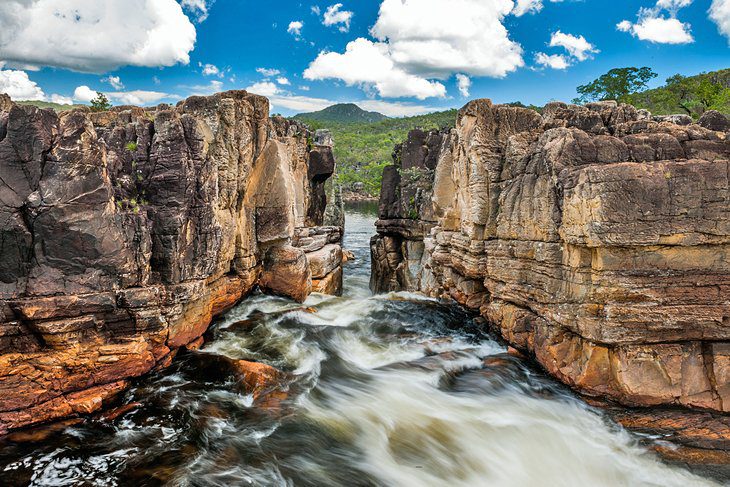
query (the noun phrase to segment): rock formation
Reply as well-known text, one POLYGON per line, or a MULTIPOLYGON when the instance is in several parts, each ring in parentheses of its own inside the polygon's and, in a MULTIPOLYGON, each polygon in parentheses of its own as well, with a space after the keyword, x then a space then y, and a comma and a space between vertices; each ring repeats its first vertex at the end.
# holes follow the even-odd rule
POLYGON ((124 389, 130 379, 168 364, 180 347, 197 348, 213 317, 231 307, 260 284, 263 289, 302 301, 314 289, 338 294, 341 284, 340 227, 322 227, 326 204, 324 184, 334 169, 331 144, 314 144, 305 126, 280 118, 269 118, 267 99, 236 90, 207 97, 192 97, 173 107, 163 105, 153 110, 122 106, 101 114, 80 110, 61 113, 13 104, 7 96, 0 94, 0 431, 98 409, 106 399, 124 389))
POLYGON ((634 406, 667 405, 730 412, 730 136, 727 118, 716 112, 706 114, 698 124, 653 119, 648 112, 606 101, 582 107, 552 102, 540 113, 481 100, 470 103, 459 112, 456 129, 444 132, 414 132, 396 152, 396 165, 384 171, 377 236, 372 239, 373 270, 371 286, 374 291, 418 290, 433 296, 450 297, 481 314, 499 334, 514 347, 533 356, 550 374, 583 393, 634 406))

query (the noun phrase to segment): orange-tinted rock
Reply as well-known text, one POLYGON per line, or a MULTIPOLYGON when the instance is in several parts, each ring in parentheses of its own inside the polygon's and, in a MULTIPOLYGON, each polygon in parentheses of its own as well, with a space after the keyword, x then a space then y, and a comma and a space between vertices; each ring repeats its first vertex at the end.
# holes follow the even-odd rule
POLYGON ((670 405, 728 411, 730 400, 730 175, 730 140, 724 130, 728 120, 712 112, 699 125, 684 117, 654 119, 630 106, 601 102, 582 107, 552 102, 541 112, 492 104, 488 99, 470 102, 459 112, 455 130, 425 134, 417 130, 396 151, 395 166, 384 170, 377 234, 371 242, 373 268, 371 287, 374 291, 417 290, 436 297, 449 297, 487 318, 491 326, 516 349, 534 356, 548 373, 588 395, 607 398, 629 405, 670 405))
POLYGON ((0 253, 0 432, 61 417, 95 411, 128 380, 169 365, 180 348, 197 349, 213 318, 231 308, 255 288, 263 271, 276 274, 264 283, 300 301, 311 291, 305 253, 290 246, 297 234, 320 235, 325 245, 338 246, 342 229, 324 226, 326 163, 332 162, 331 147, 308 147, 309 131, 301 124, 278 117, 270 118, 267 99, 238 90, 204 97, 191 97, 175 106, 149 111, 130 106, 100 113, 78 110, 61 113, 13 104, 6 96, 0 96, 0 222, 3 228, 0 253), (281 253, 297 253, 292 263, 281 253))
POLYGON ((280 386, 284 377, 280 371, 268 365, 261 363, 242 360, 235 360, 234 364, 237 371, 241 375, 246 388, 246 392, 252 394, 256 400, 264 393, 280 386))

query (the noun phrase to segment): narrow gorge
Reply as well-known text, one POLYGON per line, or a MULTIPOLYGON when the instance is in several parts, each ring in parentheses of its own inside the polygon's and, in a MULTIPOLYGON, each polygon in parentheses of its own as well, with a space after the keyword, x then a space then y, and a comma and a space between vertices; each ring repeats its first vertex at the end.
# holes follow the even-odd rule
POLYGON ((696 123, 687 117, 659 117, 612 101, 579 106, 551 102, 541 112, 476 100, 459 111, 455 130, 412 131, 384 172, 379 209, 364 203, 345 207, 331 178, 337 173, 331 134, 269 113, 268 99, 242 91, 231 91, 150 108, 125 106, 98 112, 80 108, 62 113, 17 104, 0 94, 0 485, 195 485, 410 486, 535 485, 719 485, 730 478, 730 122, 711 110, 696 123))

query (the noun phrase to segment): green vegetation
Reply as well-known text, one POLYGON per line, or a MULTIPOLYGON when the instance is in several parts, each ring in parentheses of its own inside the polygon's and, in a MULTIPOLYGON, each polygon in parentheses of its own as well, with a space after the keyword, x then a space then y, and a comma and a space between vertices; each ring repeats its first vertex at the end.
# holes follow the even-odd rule
POLYGON ((346 189, 350 189, 354 183, 361 182, 364 186, 364 191, 373 196, 379 195, 383 168, 393 163, 392 156, 394 147, 405 140, 409 131, 418 128, 426 130, 455 127, 457 110, 450 110, 420 116, 388 119, 372 123, 360 123, 316 120, 307 118, 304 114, 294 117, 308 125, 311 130, 322 129, 329 129, 332 133, 335 143, 334 151, 338 164, 337 182, 346 189))
POLYGON ((112 106, 107 97, 101 92, 97 92, 97 96, 91 100, 91 110, 94 112, 99 112, 108 111, 112 106))
POLYGON ((618 68, 610 71, 589 84, 580 86, 576 89, 581 96, 573 101, 577 103, 584 103, 596 100, 615 100, 648 110, 657 115, 667 115, 681 113, 697 118, 710 108, 730 115, 730 69, 696 75, 688 77, 678 74, 667 79, 665 86, 647 90, 646 84, 657 76, 649 67, 641 68, 618 68))
POLYGON ((631 66, 626 68, 616 68, 601 76, 592 82, 585 85, 578 86, 577 91, 581 96, 573 100, 576 103, 586 103, 599 100, 611 100, 624 101, 629 94, 644 90, 650 80, 658 76, 649 67, 636 68, 631 66))
POLYGON ((49 102, 33 100, 28 101, 20 101, 14 102, 20 105, 35 106, 42 109, 51 108, 57 112, 61 112, 66 111, 83 106, 84 105, 67 105, 49 102))
POLYGON ((136 152, 138 148, 138 143, 134 141, 130 141, 125 145, 125 149, 130 152, 136 152))
POLYGON ((294 118, 300 120, 314 120, 324 122, 349 123, 372 123, 382 121, 389 118, 385 115, 375 112, 369 112, 362 109, 354 104, 351 103, 347 104, 337 104, 326 108, 317 112, 298 114, 294 118))
POLYGON ((711 109, 730 115, 730 68, 714 72, 704 73, 695 76, 687 77, 678 74, 667 79, 665 86, 629 95, 625 101, 640 108, 645 108, 658 115, 664 115, 682 113, 698 118, 706 111, 711 109))

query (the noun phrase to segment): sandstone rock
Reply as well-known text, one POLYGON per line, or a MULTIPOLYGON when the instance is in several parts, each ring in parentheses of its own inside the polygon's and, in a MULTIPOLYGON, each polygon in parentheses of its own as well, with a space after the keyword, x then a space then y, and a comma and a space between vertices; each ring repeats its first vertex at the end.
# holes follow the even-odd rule
MULTIPOLYGON (((196 349, 212 318, 233 306, 254 289, 263 272, 265 287, 302 300, 310 290, 309 271, 304 252, 290 247, 297 229, 323 225, 324 184, 334 163, 330 147, 310 148, 311 134, 299 123, 277 117, 269 119, 267 99, 238 90, 205 97, 192 97, 173 107, 164 104, 152 110, 119 106, 108 112, 94 113, 84 109, 61 113, 13 104, 6 95, 0 96, 0 348, 0 431, 98 409, 106 398, 132 378, 169 364, 180 347, 196 349)), ((328 228, 320 234, 323 245, 337 245, 342 231, 328 228)))
MULTIPOLYGON (((432 195, 430 208, 414 207, 417 214, 405 215, 399 196, 408 184, 398 169, 400 162, 384 175, 377 235, 371 240, 372 265, 371 288, 377 292, 411 290, 451 298, 480 313, 519 352, 530 354, 551 374, 585 394, 608 398, 632 406, 667 405, 725 411, 729 392, 730 292, 730 172, 730 141, 722 131, 722 118, 709 113, 702 127, 683 117, 649 118, 632 107, 609 102, 580 107, 551 102, 540 115, 531 110, 493 105, 487 99, 471 102, 459 112, 456 129, 443 134, 437 164, 422 192, 432 195)), ((412 151, 408 164, 413 167, 433 165, 426 151, 412 151)), ((422 147, 423 135, 416 133, 403 147, 422 147)))
POLYGON ((338 267, 321 279, 312 279, 312 292, 316 292, 326 294, 338 296, 342 294, 343 276, 343 272, 342 267, 338 267))
POLYGON ((698 122, 699 125, 710 130, 722 132, 730 131, 730 120, 723 114, 715 110, 707 110, 700 118, 698 122))
POLYGON ((318 250, 307 254, 307 259, 311 273, 312 278, 317 279, 321 279, 342 265, 342 250, 340 245, 329 244, 318 250))
POLYGON ((295 247, 286 246, 284 247, 272 247, 265 253, 263 264, 264 268, 259 281, 260 287, 266 291, 292 299, 302 303, 312 291, 312 276, 305 252, 295 247))

